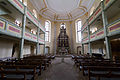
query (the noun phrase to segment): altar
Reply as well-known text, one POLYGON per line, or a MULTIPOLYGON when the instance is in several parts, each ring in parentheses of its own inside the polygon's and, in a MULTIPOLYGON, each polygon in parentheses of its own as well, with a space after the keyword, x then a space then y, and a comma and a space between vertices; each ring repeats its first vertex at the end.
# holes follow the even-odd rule
POLYGON ((59 51, 59 54, 64 55, 68 54, 67 48, 66 50, 63 46, 59 51))
POLYGON ((69 48, 69 39, 67 34, 66 33, 66 29, 63 25, 60 29, 60 33, 57 40, 57 54, 62 55, 68 55, 69 51, 70 51, 69 48))

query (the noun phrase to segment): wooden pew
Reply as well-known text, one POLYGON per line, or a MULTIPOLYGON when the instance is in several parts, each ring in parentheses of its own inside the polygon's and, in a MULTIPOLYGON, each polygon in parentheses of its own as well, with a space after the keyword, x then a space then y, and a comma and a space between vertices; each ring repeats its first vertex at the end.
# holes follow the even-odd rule
MULTIPOLYGON (((31 71, 6 71, 2 70, 1 72, 0 70, 1 78, 0 79, 3 80, 28 80, 27 75, 33 74, 33 72, 31 71)), ((29 80, 32 80, 32 77, 29 77, 29 80)), ((34 78, 34 80, 35 80, 35 79, 34 78)))
POLYGON ((96 80, 120 80, 120 67, 112 67, 98 66, 91 66, 90 68, 89 66, 88 72, 89 80, 92 80, 92 76, 93 78, 95 80, 94 78, 98 78, 96 80))
POLYGON ((17 60, 14 62, 19 62, 28 63, 32 64, 33 62, 34 64, 37 63, 41 64, 41 67, 45 67, 44 68, 45 71, 48 65, 49 67, 50 62, 49 64, 48 60, 43 59, 45 60, 39 59, 20 59, 22 60, 17 60))
POLYGON ((88 75, 88 68, 91 66, 100 66, 98 67, 102 66, 109 67, 109 66, 114 67, 119 67, 120 65, 120 63, 108 62, 103 62, 98 61, 94 62, 83 62, 82 65, 81 69, 84 76, 87 75, 88 75))
POLYGON ((18 80, 16 79, 20 80, 18 79, 23 80, 29 80, 27 79, 32 80, 36 80, 38 76, 38 74, 39 70, 38 72, 36 66, 28 65, 1 65, 0 68, 1 73, 0 71, 1 77, 1 79, 10 80, 18 80))
POLYGON ((75 63, 77 67, 81 66, 81 62, 88 62, 101 61, 110 61, 110 59, 104 59, 92 58, 88 58, 84 57, 86 58, 81 58, 77 59, 75 63))
POLYGON ((24 65, 29 66, 37 66, 37 69, 39 69, 39 75, 40 75, 42 70, 41 63, 42 62, 0 62, 1 67, 2 65, 9 66, 14 66, 15 64, 15 66, 19 65, 24 66, 24 65))

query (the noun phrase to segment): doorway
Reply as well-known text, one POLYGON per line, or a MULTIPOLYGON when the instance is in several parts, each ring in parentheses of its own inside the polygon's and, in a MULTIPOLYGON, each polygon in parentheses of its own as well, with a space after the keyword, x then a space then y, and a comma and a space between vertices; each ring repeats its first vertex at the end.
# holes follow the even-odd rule
POLYGON ((50 48, 51 47, 47 46, 45 48, 45 54, 49 54, 50 50, 50 48))

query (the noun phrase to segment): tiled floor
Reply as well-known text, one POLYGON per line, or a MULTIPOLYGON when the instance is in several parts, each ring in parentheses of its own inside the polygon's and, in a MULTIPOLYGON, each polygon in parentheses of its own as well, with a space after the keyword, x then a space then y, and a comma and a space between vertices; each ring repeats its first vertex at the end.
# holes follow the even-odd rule
POLYGON ((53 60, 51 65, 50 66, 47 70, 43 72, 41 76, 40 75, 38 80, 87 80, 87 78, 82 76, 82 73, 75 67, 74 63, 71 59, 71 57, 65 58, 64 59, 59 57, 60 58, 55 58, 55 60, 53 60))

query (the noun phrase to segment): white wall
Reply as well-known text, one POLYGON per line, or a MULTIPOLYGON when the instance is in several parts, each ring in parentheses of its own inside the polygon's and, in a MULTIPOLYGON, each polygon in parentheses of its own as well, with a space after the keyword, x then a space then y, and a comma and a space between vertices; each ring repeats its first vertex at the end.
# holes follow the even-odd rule
POLYGON ((87 54, 88 52, 88 44, 85 44, 84 47, 84 54, 87 54))
POLYGON ((24 44, 23 55, 27 54, 31 54, 31 50, 30 45, 25 45, 24 44))
POLYGON ((13 56, 12 55, 13 42, 12 44, 12 42, 2 41, 0 39, 0 58, 9 57, 13 56))

